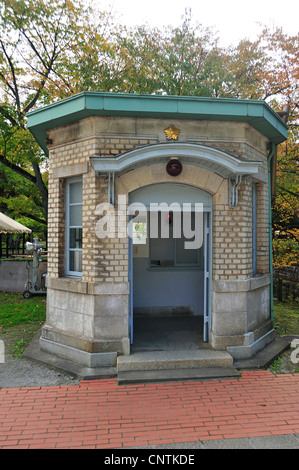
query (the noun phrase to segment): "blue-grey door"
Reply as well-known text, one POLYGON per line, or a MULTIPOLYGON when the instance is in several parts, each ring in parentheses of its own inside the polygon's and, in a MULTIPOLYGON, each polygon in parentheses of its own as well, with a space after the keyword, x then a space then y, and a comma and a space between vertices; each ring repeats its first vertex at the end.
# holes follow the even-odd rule
POLYGON ((211 257, 211 213, 207 211, 204 215, 204 319, 203 340, 208 343, 209 337, 211 306, 210 298, 211 294, 211 257))
POLYGON ((130 288, 129 295, 129 332, 130 342, 132 345, 133 341, 133 243, 131 230, 131 226, 129 223, 129 229, 128 250, 128 254, 129 258, 128 263, 129 263, 128 268, 129 273, 128 278, 130 288))

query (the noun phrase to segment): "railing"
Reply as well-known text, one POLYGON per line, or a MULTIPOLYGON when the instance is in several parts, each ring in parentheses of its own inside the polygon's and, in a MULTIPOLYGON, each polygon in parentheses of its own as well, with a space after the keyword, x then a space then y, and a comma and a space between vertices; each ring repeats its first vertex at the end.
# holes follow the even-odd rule
MULTIPOLYGON (((32 242, 32 234, 0 234, 0 258, 7 258, 19 256, 23 256, 28 255, 26 248, 26 242, 32 242)), ((46 246, 44 243, 44 250, 46 250, 46 246)))
POLYGON ((286 268, 279 268, 274 271, 274 296, 281 302, 290 300, 297 303, 299 295, 299 265, 297 264, 286 268))

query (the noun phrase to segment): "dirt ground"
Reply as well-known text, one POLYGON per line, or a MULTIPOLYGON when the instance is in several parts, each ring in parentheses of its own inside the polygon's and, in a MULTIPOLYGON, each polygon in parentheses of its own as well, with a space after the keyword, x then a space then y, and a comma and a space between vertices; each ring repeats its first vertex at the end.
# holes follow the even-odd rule
POLYGON ((0 388, 23 387, 37 387, 74 384, 80 383, 78 379, 55 370, 49 366, 35 362, 25 358, 16 356, 32 338, 36 332, 36 325, 32 325, 28 324, 21 327, 17 326, 8 328, 0 332, 0 340, 4 341, 5 351, 4 363, 0 363, 0 388))

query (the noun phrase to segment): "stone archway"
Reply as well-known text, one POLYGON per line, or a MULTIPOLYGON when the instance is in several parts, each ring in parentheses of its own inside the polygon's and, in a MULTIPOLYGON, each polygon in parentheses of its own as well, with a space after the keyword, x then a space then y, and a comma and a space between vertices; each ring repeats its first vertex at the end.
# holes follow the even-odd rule
MULTIPOLYGON (((187 146, 189 150, 192 148, 193 156, 181 155, 180 160, 183 159, 183 170, 180 175, 173 177, 166 172, 166 163, 170 156, 177 154, 179 148, 185 152, 187 145, 170 144, 165 144, 143 147, 127 153, 125 160, 128 163, 127 172, 123 165, 121 173, 115 173, 113 180, 115 194, 114 200, 117 201, 119 195, 125 195, 128 202, 130 194, 158 184, 165 185, 174 184, 191 188, 200 191, 210 197, 210 215, 209 224, 212 225, 212 206, 223 205, 228 206, 229 202, 229 186, 228 177, 220 176, 221 171, 227 176, 227 160, 231 166, 236 163, 234 170, 237 168, 238 159, 216 149, 199 145, 187 146), (218 156, 217 172, 205 168, 207 161, 211 163, 210 156, 216 152, 218 156), (157 156, 157 152, 162 150, 168 155, 166 160, 162 155, 160 161, 157 156), (131 153, 137 167, 133 169, 129 162, 131 153), (139 165, 135 162, 138 155, 140 156, 143 164, 139 165), (147 158, 143 158, 143 151, 146 150, 147 158), (223 154, 223 161, 221 164, 221 155, 223 154)), ((206 295, 206 311, 211 311, 212 267, 212 262, 209 268, 210 276, 208 285, 209 295, 206 295)), ((209 338, 209 330, 211 326, 211 319, 210 314, 206 316, 207 327, 205 336, 209 338)), ((212 260, 212 244, 210 239, 210 257, 212 260)), ((133 308, 129 301, 130 306, 129 311, 133 308)))

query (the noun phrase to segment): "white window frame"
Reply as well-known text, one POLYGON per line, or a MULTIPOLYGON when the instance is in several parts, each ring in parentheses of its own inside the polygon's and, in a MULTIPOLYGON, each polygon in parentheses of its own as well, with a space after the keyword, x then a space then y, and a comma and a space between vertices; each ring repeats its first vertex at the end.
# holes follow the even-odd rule
MULTIPOLYGON (((148 227, 148 235, 147 237, 149 241, 149 269, 152 270, 152 269, 161 271, 166 270, 179 270, 188 269, 186 270, 192 269, 199 270, 203 269, 203 247, 196 249, 197 259, 197 263, 179 262, 177 257, 178 251, 177 247, 179 239, 172 236, 168 238, 172 243, 173 247, 173 251, 172 256, 173 263, 168 266, 164 266, 156 265, 152 263, 153 259, 152 252, 152 240, 149 235, 150 231, 150 217, 148 217, 149 222, 148 227)), ((161 216, 161 212, 159 212, 159 222, 161 216)), ((181 234, 183 234, 183 227, 181 227, 181 234)))
MULTIPOLYGON (((65 189, 65 196, 66 194, 65 201, 65 270, 66 276, 71 277, 82 277, 82 271, 73 271, 69 269, 70 263, 70 251, 81 252, 81 258, 82 256, 82 248, 70 248, 70 228, 81 228, 83 233, 83 222, 81 226, 70 226, 70 206, 77 205, 83 207, 83 201, 80 203, 76 203, 70 204, 70 188, 71 184, 80 182, 83 187, 82 177, 78 177, 76 178, 71 178, 66 180, 65 189)), ((81 260, 82 263, 82 257, 81 260)))

